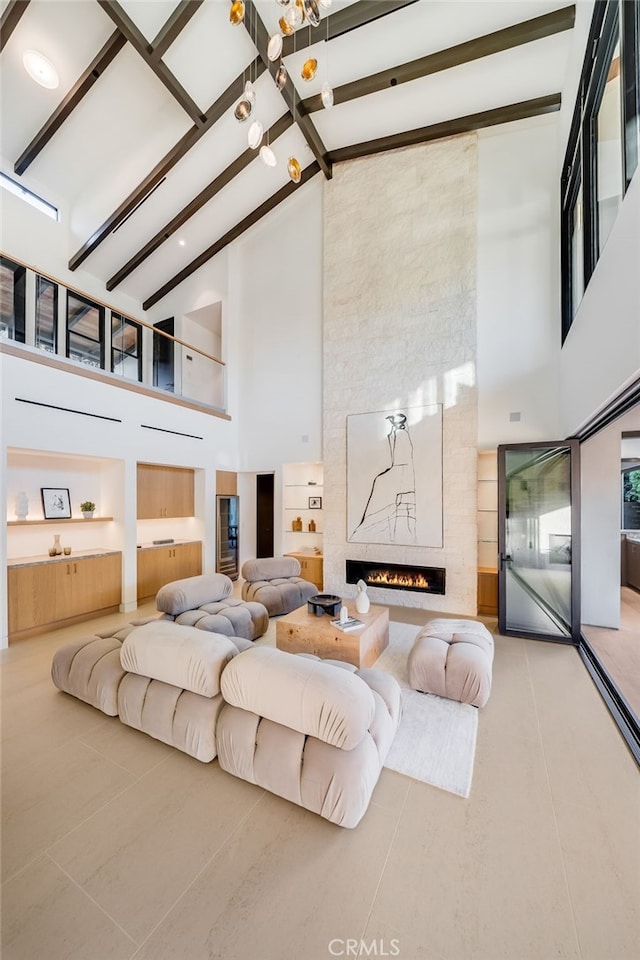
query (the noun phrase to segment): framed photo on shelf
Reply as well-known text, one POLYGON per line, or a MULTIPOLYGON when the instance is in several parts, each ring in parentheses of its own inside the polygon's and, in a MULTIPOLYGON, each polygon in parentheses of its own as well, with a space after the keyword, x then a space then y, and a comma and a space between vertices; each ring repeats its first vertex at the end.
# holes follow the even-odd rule
POLYGON ((322 497, 317 496, 313 497, 308 497, 308 509, 322 509, 322 497))
POLYGON ((41 488, 41 493, 44 517, 46 519, 71 519, 71 509, 69 488, 41 488))

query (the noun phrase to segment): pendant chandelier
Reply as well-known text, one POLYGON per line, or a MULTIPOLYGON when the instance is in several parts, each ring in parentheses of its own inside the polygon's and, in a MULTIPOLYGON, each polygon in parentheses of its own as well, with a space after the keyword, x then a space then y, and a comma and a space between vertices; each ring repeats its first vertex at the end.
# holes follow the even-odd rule
MULTIPOLYGON (((332 4, 332 0, 274 0, 278 10, 278 31, 269 37, 267 47, 267 59, 273 63, 281 61, 273 77, 278 89, 282 92, 289 81, 289 73, 282 59, 284 37, 293 36, 295 53, 295 34, 298 27, 305 25, 310 29, 319 27, 321 20, 321 9, 328 10, 332 4)), ((255 115, 256 95, 253 83, 250 77, 245 84, 243 94, 234 109, 234 116, 241 123, 251 118, 247 139, 249 148, 256 151, 266 167, 275 167, 278 159, 268 142, 264 143, 264 127, 255 115)), ((328 76, 328 20, 325 20, 326 26, 325 38, 327 55, 323 70, 325 76, 319 97, 324 108, 329 110, 334 104, 334 95, 328 76)), ((233 26, 245 22, 245 0, 231 0, 228 19, 233 26)), ((300 68, 300 79, 310 83, 317 75, 319 60, 315 57, 308 57, 300 68)), ((302 167, 298 159, 292 155, 287 160, 287 170, 292 183, 300 183, 302 176, 302 167)), ((292 81, 292 112, 294 125, 296 122, 296 89, 292 81)), ((254 9, 251 4, 249 14, 254 9)))

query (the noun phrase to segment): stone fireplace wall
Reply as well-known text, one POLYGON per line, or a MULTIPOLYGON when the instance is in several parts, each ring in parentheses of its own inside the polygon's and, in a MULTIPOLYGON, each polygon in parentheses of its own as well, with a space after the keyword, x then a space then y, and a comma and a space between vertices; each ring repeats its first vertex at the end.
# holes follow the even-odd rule
POLYGON ((474 615, 476 611, 477 525, 476 269, 477 147, 475 133, 335 165, 333 179, 324 185, 324 345, 323 349, 324 489, 324 590, 354 597, 356 589, 345 581, 345 558, 375 560, 446 567, 445 596, 370 588, 371 601, 474 615), (443 404, 443 548, 348 543, 346 537, 346 417, 350 414, 372 412, 403 405, 443 404))

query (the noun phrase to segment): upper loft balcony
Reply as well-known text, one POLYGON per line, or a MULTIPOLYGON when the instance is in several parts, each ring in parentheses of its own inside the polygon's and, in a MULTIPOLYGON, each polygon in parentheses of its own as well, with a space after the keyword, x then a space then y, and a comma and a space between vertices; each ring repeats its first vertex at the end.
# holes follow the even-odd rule
POLYGON ((0 351, 16 353, 27 359, 126 389, 228 419, 226 366, 222 358, 222 311, 220 302, 208 305, 177 318, 171 317, 152 325, 121 313, 114 308, 6 256, 0 256, 0 351))

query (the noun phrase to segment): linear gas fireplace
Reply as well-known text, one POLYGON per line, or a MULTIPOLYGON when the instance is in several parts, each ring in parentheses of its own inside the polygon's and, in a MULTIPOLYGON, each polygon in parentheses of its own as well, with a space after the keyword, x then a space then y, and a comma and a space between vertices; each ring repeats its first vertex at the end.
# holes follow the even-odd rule
POLYGON ((398 564, 394 564, 383 562, 346 560, 346 582, 355 584, 359 579, 372 586, 388 589, 406 590, 445 595, 445 568, 398 564))

